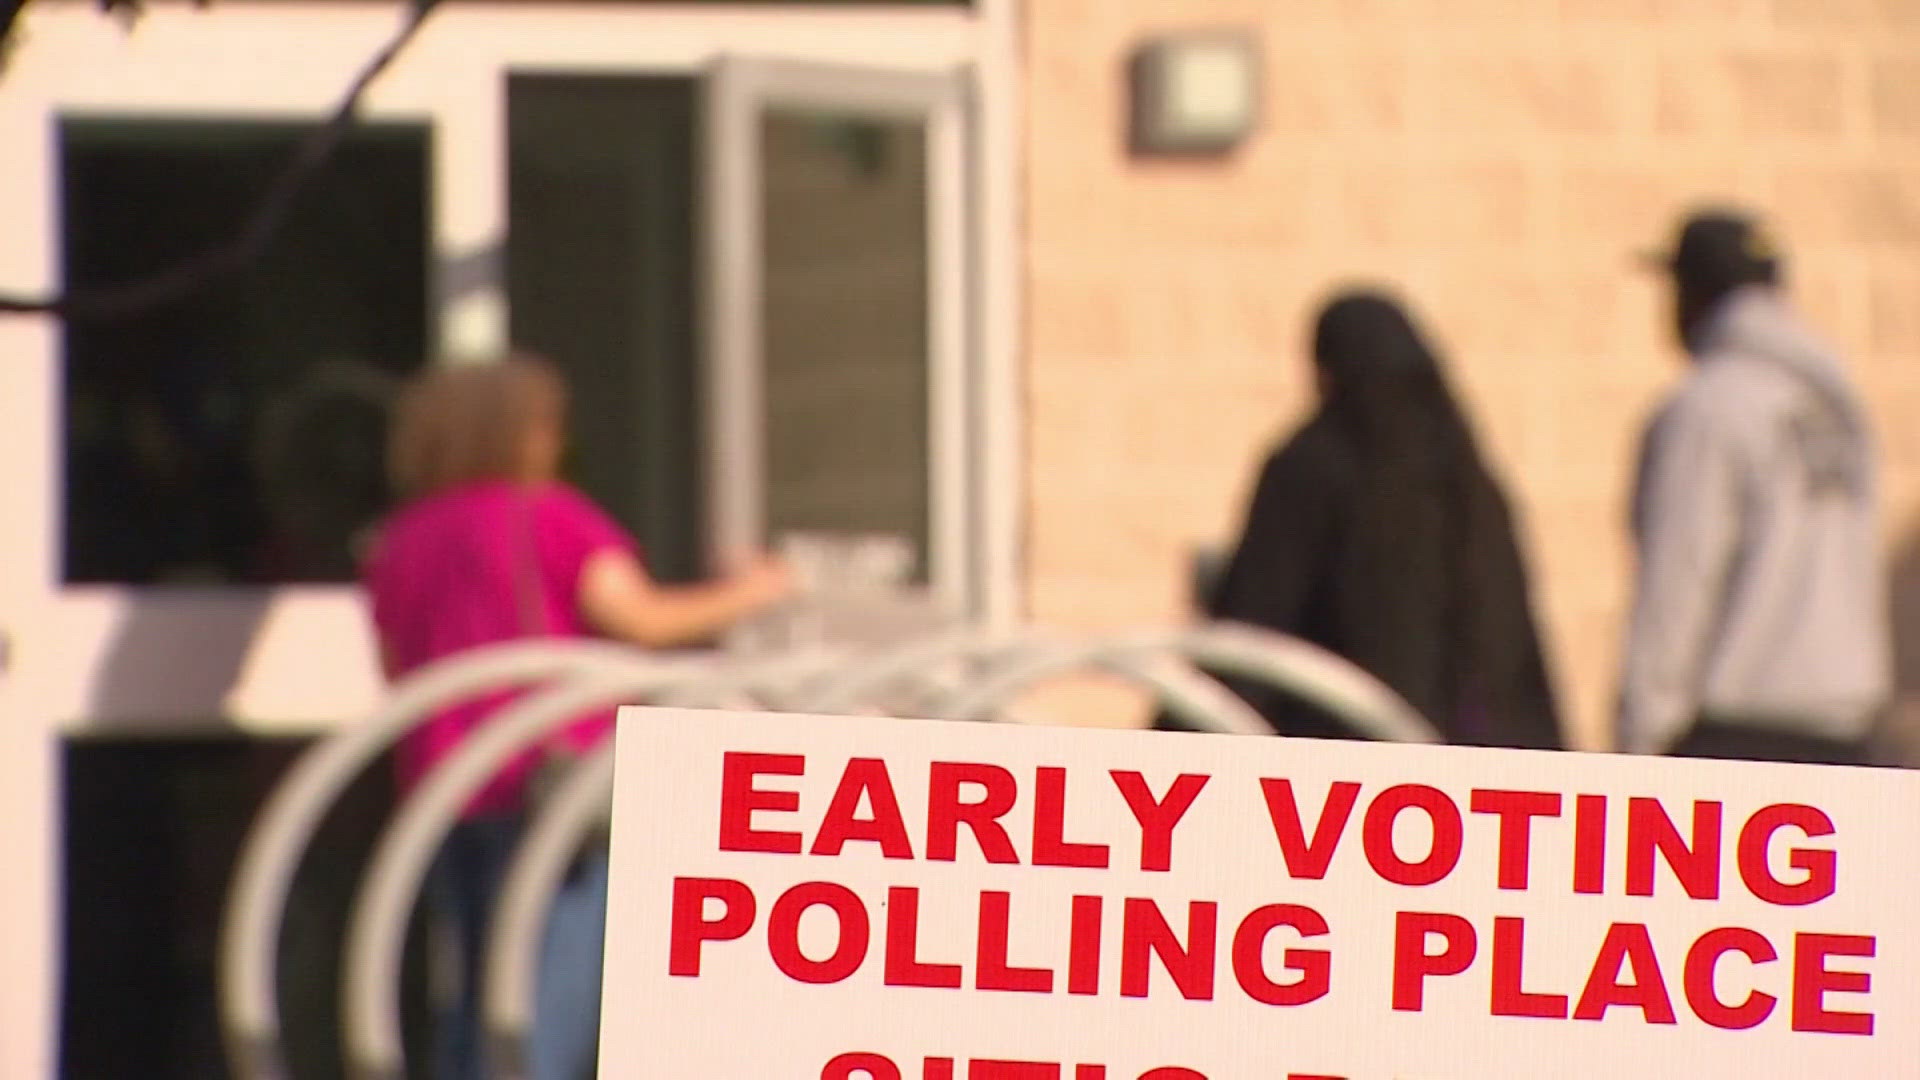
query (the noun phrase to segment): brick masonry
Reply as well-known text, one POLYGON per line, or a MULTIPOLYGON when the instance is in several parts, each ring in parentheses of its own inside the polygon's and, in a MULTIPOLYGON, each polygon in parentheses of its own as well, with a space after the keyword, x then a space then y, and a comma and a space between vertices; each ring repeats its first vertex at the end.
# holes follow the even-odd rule
MULTIPOLYGON (((1660 289, 1635 271, 1632 254, 1662 241, 1675 215, 1699 199, 1741 199, 1773 215, 1795 259, 1793 288, 1810 316, 1843 350, 1871 402, 1884 441, 1889 549, 1905 575, 1920 575, 1920 0, 1026 0, 1026 224, 1029 616, 1089 630, 1183 618, 1188 551, 1232 536, 1257 459, 1309 406, 1304 338, 1315 303, 1333 285, 1356 278, 1386 280, 1408 293, 1442 347, 1523 516, 1540 609, 1579 743, 1604 747, 1631 568, 1623 521, 1632 452, 1647 409, 1679 374, 1660 289), (1232 159, 1197 163, 1133 161, 1124 153, 1125 57, 1153 32, 1223 25, 1256 29, 1264 45, 1264 126, 1232 159)), ((1105 688, 1082 699, 1082 722, 1126 722, 1139 711, 1105 688)))

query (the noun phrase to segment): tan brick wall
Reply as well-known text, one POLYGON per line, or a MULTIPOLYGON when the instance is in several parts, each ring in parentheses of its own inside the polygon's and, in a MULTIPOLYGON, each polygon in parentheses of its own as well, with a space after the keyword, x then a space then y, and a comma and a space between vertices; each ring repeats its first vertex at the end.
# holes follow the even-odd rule
POLYGON ((1181 618, 1188 548, 1232 535, 1252 468, 1309 402, 1303 339, 1316 301, 1331 285, 1356 276, 1393 281, 1409 294, 1445 349, 1489 447, 1520 505, 1551 648, 1582 742, 1603 743, 1630 570, 1623 518, 1631 455, 1645 412, 1681 370, 1666 337, 1663 294, 1630 263, 1694 200, 1739 198, 1774 214, 1795 259, 1794 286, 1810 315, 1844 350, 1873 404, 1886 446, 1890 539, 1920 520, 1920 0, 1026 0, 1030 616, 1047 623, 1093 628, 1181 618), (1263 38, 1265 123, 1229 162, 1130 161, 1123 150, 1124 58, 1149 33, 1221 25, 1255 28, 1263 38))

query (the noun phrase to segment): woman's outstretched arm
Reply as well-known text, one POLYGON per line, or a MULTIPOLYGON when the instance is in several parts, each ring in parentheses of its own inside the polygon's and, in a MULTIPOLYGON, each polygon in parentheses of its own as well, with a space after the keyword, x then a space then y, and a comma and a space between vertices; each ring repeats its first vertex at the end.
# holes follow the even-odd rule
POLYGON ((783 562, 764 556, 749 562, 743 570, 711 582, 681 586, 667 586, 654 581, 632 552, 610 548, 591 555, 579 574, 578 603, 585 618, 595 630, 610 637, 648 648, 683 647, 711 640, 729 627, 779 601, 791 590, 791 575, 783 562))

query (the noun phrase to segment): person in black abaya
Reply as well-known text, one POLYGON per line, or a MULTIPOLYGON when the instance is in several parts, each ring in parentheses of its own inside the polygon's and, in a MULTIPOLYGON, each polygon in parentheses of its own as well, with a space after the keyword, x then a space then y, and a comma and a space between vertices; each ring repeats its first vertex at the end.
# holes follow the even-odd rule
MULTIPOLYGON (((1264 627, 1311 642, 1348 659, 1399 693, 1454 743, 1557 749, 1562 743, 1554 697, 1531 610, 1527 577, 1506 499, 1487 467, 1435 356, 1399 303, 1380 292, 1352 291, 1333 299, 1318 318, 1313 344, 1320 403, 1317 413, 1272 455, 1261 472, 1240 542, 1206 606, 1210 617, 1264 627)), ((1285 736, 1356 737, 1332 716, 1277 691, 1227 680, 1285 736)))

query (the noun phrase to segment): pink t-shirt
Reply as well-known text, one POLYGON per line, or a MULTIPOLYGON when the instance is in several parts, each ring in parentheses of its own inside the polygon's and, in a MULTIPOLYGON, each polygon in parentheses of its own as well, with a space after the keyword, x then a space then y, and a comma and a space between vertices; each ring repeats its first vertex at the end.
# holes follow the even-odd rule
MULTIPOLYGON (((579 576, 590 557, 605 550, 636 551, 632 537, 577 490, 559 483, 530 486, 502 480, 459 485, 404 505, 383 525, 364 574, 389 678, 399 678, 428 663, 467 650, 520 638, 593 636, 577 602, 579 576)), ((410 789, 430 767, 447 755, 474 725, 522 691, 507 691, 456 706, 417 727, 398 747, 397 762, 401 788, 410 789)), ((540 756, 532 751, 512 763, 471 803, 468 814, 510 811, 521 807, 528 776, 540 756)), ((582 749, 602 739, 611 728, 611 713, 584 719, 558 736, 566 745, 582 749)))

